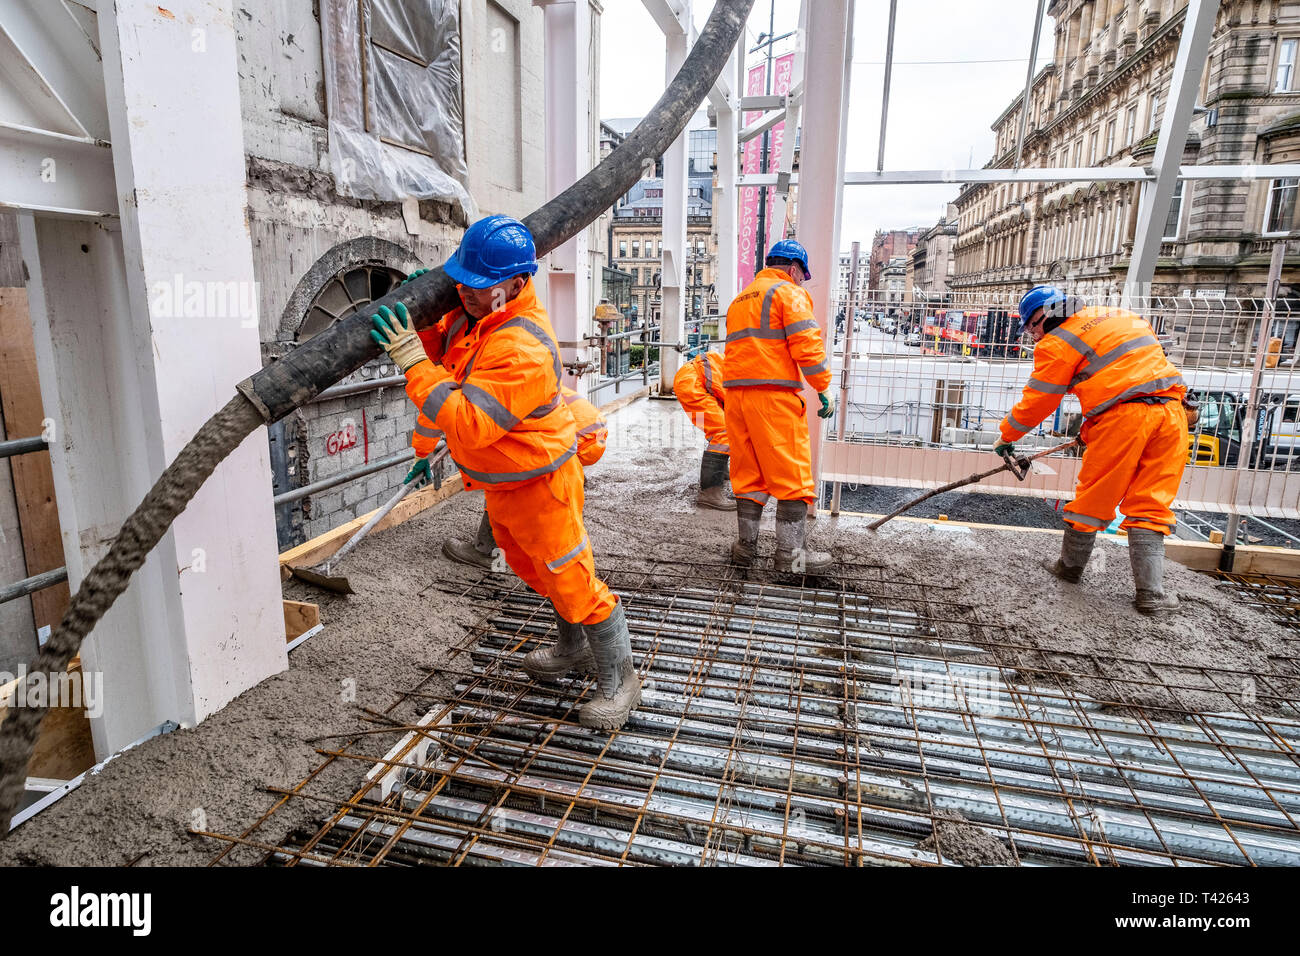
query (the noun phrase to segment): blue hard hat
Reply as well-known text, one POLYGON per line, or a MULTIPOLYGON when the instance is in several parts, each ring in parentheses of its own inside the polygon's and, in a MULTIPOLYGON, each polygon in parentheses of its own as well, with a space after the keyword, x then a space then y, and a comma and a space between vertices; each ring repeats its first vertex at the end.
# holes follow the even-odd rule
POLYGON ((500 215, 486 217, 476 222, 467 229, 456 252, 443 264, 444 271, 457 283, 475 289, 487 288, 519 274, 533 275, 537 272, 536 252, 533 238, 527 227, 517 219, 500 215))
POLYGON ((1048 308, 1051 314, 1050 307, 1059 303, 1065 303, 1066 299, 1065 293, 1053 285, 1039 285, 1032 288, 1021 298, 1018 309, 1020 320, 1018 335, 1023 335, 1026 327, 1030 319, 1039 308, 1048 308))
POLYGON ((799 262, 807 278, 812 277, 808 262, 808 255, 806 250, 798 241, 791 239, 784 239, 775 243, 768 252, 767 258, 783 258, 799 262))

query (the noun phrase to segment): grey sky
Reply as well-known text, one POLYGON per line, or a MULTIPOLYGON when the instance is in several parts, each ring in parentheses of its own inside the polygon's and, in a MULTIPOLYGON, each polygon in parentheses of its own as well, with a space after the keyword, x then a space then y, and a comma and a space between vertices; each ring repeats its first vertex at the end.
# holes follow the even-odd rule
MULTIPOLYGON (((990 125, 1024 85, 1036 0, 902 0, 898 6, 886 156, 887 169, 981 167, 990 157, 994 143, 990 125)), ((639 0, 606 0, 602 25, 601 116, 643 116, 664 89, 664 54, 659 32, 639 0)), ((888 0, 857 0, 854 35, 853 66, 846 165, 849 170, 875 169, 889 5, 888 0)), ((951 186, 870 186, 845 189, 842 237, 844 247, 857 238, 867 245, 876 229, 932 224, 958 190, 951 186)), ((775 0, 775 34, 780 35, 797 25, 799 0, 775 0)), ((757 0, 747 28, 747 50, 768 27, 769 0, 757 0)), ((1048 62, 1052 46, 1051 19, 1046 19, 1038 66, 1048 62)), ((702 26, 712 5, 708 0, 694 0, 696 23, 702 26)), ((791 39, 775 46, 776 55, 793 49, 791 39)), ((760 54, 753 53, 746 62, 756 64, 760 54)))

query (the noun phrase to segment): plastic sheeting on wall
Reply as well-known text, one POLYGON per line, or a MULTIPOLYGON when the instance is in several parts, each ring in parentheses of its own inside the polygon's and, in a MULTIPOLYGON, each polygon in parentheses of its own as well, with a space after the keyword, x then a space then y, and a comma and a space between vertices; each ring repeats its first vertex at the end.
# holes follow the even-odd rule
POLYGON ((458 204, 470 222, 478 215, 466 185, 458 0, 321 0, 321 17, 329 130, 329 160, 339 194, 356 198, 398 201, 410 197, 458 204))

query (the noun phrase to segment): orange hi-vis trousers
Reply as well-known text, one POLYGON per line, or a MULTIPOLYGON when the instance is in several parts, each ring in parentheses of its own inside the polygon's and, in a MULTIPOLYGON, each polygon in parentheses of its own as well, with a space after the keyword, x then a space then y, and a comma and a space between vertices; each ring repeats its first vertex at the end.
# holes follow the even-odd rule
POLYGON ((725 421, 730 443, 730 473, 733 496, 764 504, 771 499, 814 501, 816 496, 811 466, 811 449, 804 402, 799 393, 792 390, 756 387, 734 387, 727 390, 725 421))
POLYGON ((693 424, 704 432, 708 443, 708 451, 727 454, 729 450, 724 408, 720 405, 714 395, 706 390, 693 364, 688 363, 681 368, 674 378, 673 389, 675 396, 693 424))
POLYGON ((495 490, 489 485, 484 489, 486 508, 494 536, 510 568, 537 593, 551 600, 558 615, 569 623, 594 624, 608 619, 618 601, 605 584, 596 577, 593 553, 583 523, 584 490, 582 465, 572 457, 556 471, 510 490, 495 490))
POLYGON ((1064 509, 1064 520, 1081 532, 1096 532, 1110 525, 1119 507, 1125 516, 1121 528, 1142 528, 1170 535, 1176 526, 1176 517, 1170 507, 1179 489, 1187 459, 1188 431, 1186 412, 1177 398, 1164 404, 1123 403, 1084 423, 1079 436, 1086 446, 1082 461, 1074 500, 1064 509))

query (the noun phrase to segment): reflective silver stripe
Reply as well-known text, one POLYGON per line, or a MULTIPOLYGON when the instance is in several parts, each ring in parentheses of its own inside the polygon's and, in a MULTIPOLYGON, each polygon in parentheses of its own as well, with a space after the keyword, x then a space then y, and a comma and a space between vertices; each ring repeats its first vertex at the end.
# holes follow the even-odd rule
POLYGON ((702 368, 706 392, 711 394, 713 390, 713 375, 711 365, 707 358, 701 357, 700 362, 702 368))
POLYGON ((784 328, 783 333, 788 337, 790 334, 802 331, 806 329, 819 329, 818 325, 815 319, 805 319, 796 322, 784 328))
POLYGON ((1084 524, 1092 527, 1105 528, 1109 526, 1110 521, 1108 521, 1071 511, 1068 507, 1063 510, 1063 516, 1080 524, 1084 524))
POLYGON ((597 421, 577 431, 576 434, 579 437, 590 434, 607 431, 607 426, 605 422, 597 421))
POLYGON ((465 327, 467 323, 466 315, 462 314, 448 329, 443 341, 443 352, 444 356, 449 351, 453 341, 465 327))
POLYGON ((1073 333, 1066 330, 1061 326, 1046 334, 1060 338, 1085 357, 1090 364, 1098 358, 1097 353, 1079 337, 1073 333))
POLYGON ((1049 394, 1066 394, 1071 386, 1045 382, 1035 377, 1031 376, 1026 386, 1041 392, 1049 394))
POLYGON ((1154 336, 1145 335, 1122 343, 1109 351, 1096 357, 1085 366, 1079 373, 1078 378, 1088 378, 1120 358, 1125 354, 1136 349, 1149 346, 1160 346, 1158 341, 1154 336))
POLYGON ((736 330, 729 333, 726 340, 728 344, 739 339, 749 338, 770 339, 784 339, 786 335, 786 329, 773 329, 749 328, 736 330))
POLYGON ((429 421, 436 423, 437 416, 452 392, 461 388, 459 384, 453 381, 445 381, 440 383, 430 392, 423 405, 421 411, 429 421))
POLYGON ((512 327, 520 327, 525 329, 551 352, 557 387, 561 381, 561 359, 556 345, 542 327, 526 316, 519 316, 502 324, 497 331, 512 327))
POLYGON ((1028 433, 1032 428, 1032 426, 1027 426, 1018 421, 1012 414, 1008 413, 1007 418, 1008 423, 1015 429, 1024 433, 1028 433))
MULTIPOLYGON (((542 418, 553 411, 559 406, 561 399, 561 394, 557 394, 551 401, 541 406, 529 413, 526 417, 530 419, 542 418)), ((567 404, 573 403, 566 398, 565 400, 567 404)))
POLYGON ((764 296, 761 308, 760 323, 760 328, 765 329, 771 329, 771 321, 770 316, 771 302, 777 290, 783 286, 791 283, 784 281, 779 281, 770 286, 764 296))
POLYGON ((771 500, 771 495, 761 492, 745 492, 743 493, 733 493, 733 497, 740 498, 744 498, 764 505, 771 500))
POLYGON ((414 428, 414 433, 425 437, 438 438, 443 437, 444 433, 440 430, 435 428, 430 428, 417 423, 414 428))
POLYGON ((547 465, 526 471, 513 473, 487 473, 475 471, 457 462, 458 469, 473 479, 487 484, 502 483, 527 480, 541 476, 555 471, 577 453, 577 442, 558 458, 547 465))
POLYGON ((716 452, 725 454, 729 454, 729 444, 709 444, 706 450, 712 452, 716 452))
POLYGON ((1119 403, 1138 396, 1163 391, 1174 386, 1184 384, 1181 375, 1174 375, 1165 377, 1130 387, 1120 394, 1099 403, 1092 408, 1084 412, 1085 417, 1096 417, 1119 403))
POLYGON ((820 374, 828 371, 828 360, 823 361, 811 366, 801 366, 801 369, 806 376, 810 376, 820 374))
POLYGON ((561 557, 553 561, 547 562, 548 569, 556 573, 573 560, 581 555, 588 545, 588 537, 584 535, 582 541, 573 549, 561 557))
POLYGON ((484 389, 472 383, 466 382, 462 387, 463 393, 468 401, 486 414, 504 431, 509 431, 519 424, 519 419, 493 395, 484 389))
POLYGON ((770 385, 775 386, 788 387, 798 389, 802 387, 800 382, 791 380, 747 379, 725 380, 723 384, 725 388, 770 385))

